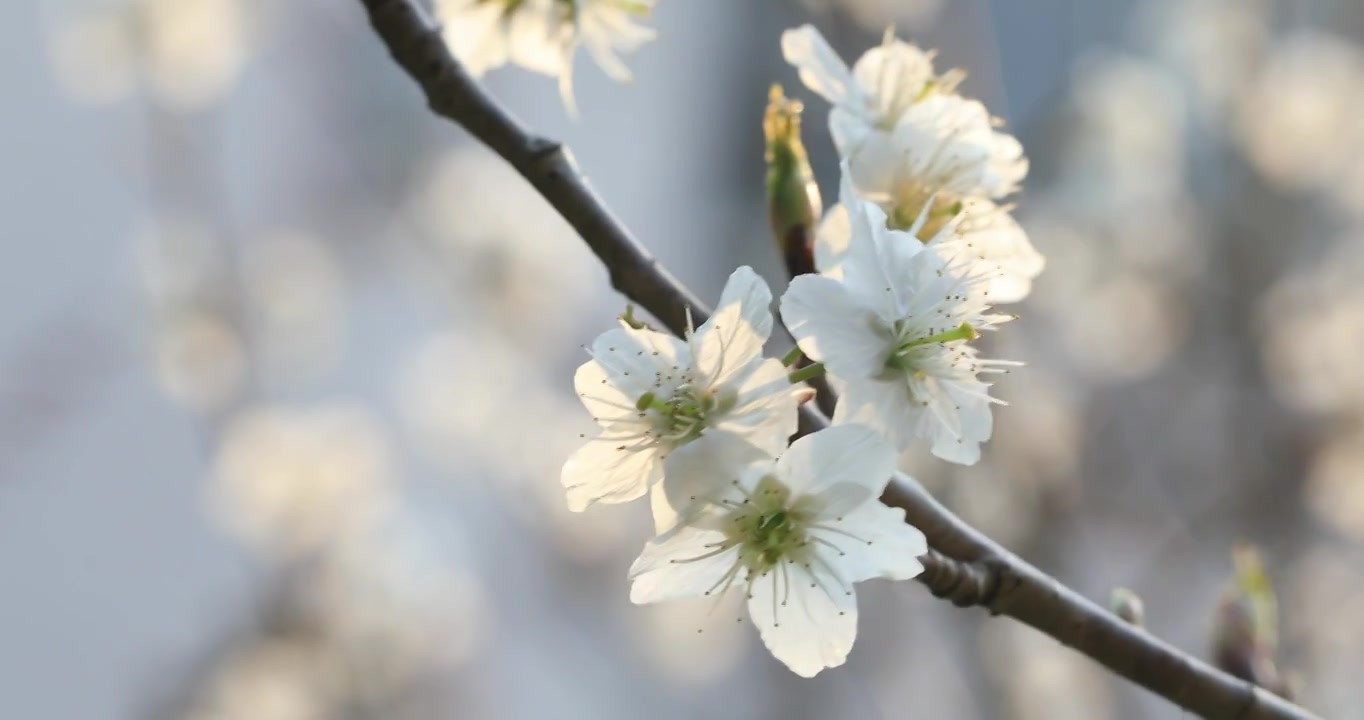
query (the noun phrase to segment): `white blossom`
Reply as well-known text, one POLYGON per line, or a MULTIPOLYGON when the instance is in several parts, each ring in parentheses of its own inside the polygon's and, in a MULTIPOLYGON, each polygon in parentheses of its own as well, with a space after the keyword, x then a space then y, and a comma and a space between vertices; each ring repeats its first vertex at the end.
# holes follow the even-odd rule
MULTIPOLYGON (((620 503, 637 499, 663 478, 663 461, 672 451, 706 434, 730 433, 776 455, 797 428, 797 398, 781 361, 762 358, 762 348, 772 329, 771 294, 765 282, 748 267, 741 267, 730 276, 715 314, 684 340, 647 329, 624 326, 597 337, 590 351, 594 359, 580 366, 574 380, 578 395, 601 429, 565 463, 562 476, 570 509, 579 512, 595 502, 620 503)), ((672 524, 672 512, 660 490, 653 498, 656 523, 661 530, 672 524)))
POLYGON ((858 621, 854 583, 873 578, 910 579, 924 570, 918 558, 928 550, 924 533, 904 522, 904 510, 881 505, 878 499, 895 470, 895 453, 873 430, 853 425, 831 427, 798 440, 777 458, 732 436, 706 437, 670 458, 665 486, 675 505, 684 508, 677 528, 649 542, 630 570, 632 602, 640 604, 700 595, 718 598, 737 587, 746 594, 748 613, 769 650, 795 673, 808 677, 844 662, 854 643, 858 621))
POLYGON ((819 271, 836 276, 851 235, 846 203, 848 198, 871 200, 881 208, 885 223, 892 229, 910 231, 913 237, 944 255, 969 263, 990 278, 988 288, 990 300, 996 303, 1019 302, 1030 293, 1033 280, 1045 267, 1045 259, 1031 244, 1026 233, 1009 212, 1009 208, 980 197, 964 197, 942 192, 935 194, 908 178, 893 182, 890 192, 864 193, 854 190, 846 163, 840 201, 828 210, 816 230, 815 263, 819 271), (953 232, 943 232, 949 224, 953 225, 953 232))
POLYGON ((786 31, 782 39, 783 56, 798 69, 803 84, 832 103, 829 127, 839 154, 851 164, 859 189, 887 188, 896 170, 906 164, 910 173, 938 191, 999 197, 1013 191, 1028 169, 1017 139, 994 130, 995 121, 980 102, 960 97, 955 89, 965 75, 956 69, 940 75, 933 69, 932 54, 899 40, 888 30, 883 44, 864 53, 851 71, 812 25, 786 31))
POLYGON ((830 119, 830 129, 839 152, 845 157, 874 133, 886 134, 894 130, 902 115, 912 106, 937 90, 949 92, 960 78, 953 72, 939 78, 934 72, 931 55, 913 45, 896 39, 888 32, 882 45, 866 52, 851 71, 817 30, 809 24, 784 32, 781 42, 784 58, 797 68, 803 84, 833 104, 830 119))
MULTIPOLYGON (((982 331, 1010 318, 989 313, 990 276, 978 266, 942 250, 927 249, 917 236, 931 217, 925 212, 908 231, 887 228, 885 215, 876 204, 855 199, 845 183, 844 200, 848 208, 849 243, 836 272, 795 278, 781 302, 782 317, 804 353, 823 362, 831 375, 847 385, 835 412, 834 423, 857 422, 878 429, 900 449, 907 449, 920 439, 928 442, 933 455, 954 462, 973 465, 980 457, 979 445, 992 433, 991 396, 978 374, 1000 372, 1007 362, 981 359, 970 343, 982 331)), ((939 235, 955 233, 956 220, 945 223, 939 235)), ((942 247, 949 241, 935 236, 927 245, 942 247)))
POLYGON ((599 66, 617 82, 629 82, 633 76, 620 57, 621 53, 631 53, 655 37, 654 31, 634 21, 651 14, 655 0, 437 0, 436 11, 443 24, 444 37, 454 53, 475 77, 511 62, 534 72, 558 78, 562 98, 571 111, 574 107, 572 76, 574 57, 579 46, 584 46, 599 66))

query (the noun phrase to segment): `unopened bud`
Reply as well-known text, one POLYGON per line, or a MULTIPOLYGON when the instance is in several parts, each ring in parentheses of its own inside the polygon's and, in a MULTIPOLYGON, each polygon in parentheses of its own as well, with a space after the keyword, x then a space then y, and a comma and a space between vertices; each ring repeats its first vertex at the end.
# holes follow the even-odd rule
POLYGON ((1144 604, 1141 598, 1133 591, 1124 587, 1120 587, 1113 590, 1110 599, 1110 608, 1115 615, 1134 626, 1140 627, 1144 626, 1144 604))
POLYGON ((822 200, 800 135, 802 104, 798 101, 786 98, 780 85, 772 85, 764 121, 764 131, 766 139, 767 196, 771 229, 791 276, 815 272, 814 255, 815 228, 822 213, 822 200))
POLYGON ((1258 552, 1248 544, 1238 544, 1233 553, 1235 581, 1223 591, 1214 620, 1212 639, 1213 663, 1228 673, 1286 697, 1292 694, 1290 684, 1279 670, 1275 659, 1278 629, 1277 606, 1275 595, 1258 552))

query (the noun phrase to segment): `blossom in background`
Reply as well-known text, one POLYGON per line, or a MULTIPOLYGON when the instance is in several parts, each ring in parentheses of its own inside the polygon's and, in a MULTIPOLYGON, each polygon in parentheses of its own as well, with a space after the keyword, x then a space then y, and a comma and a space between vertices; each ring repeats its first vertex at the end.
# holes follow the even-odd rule
POLYGON ((436 11, 444 26, 444 36, 452 51, 475 76, 510 62, 535 72, 559 78, 561 96, 568 107, 573 110, 572 64, 577 49, 583 45, 601 68, 617 82, 629 82, 633 77, 619 55, 632 53, 655 37, 655 31, 634 22, 651 14, 655 0, 437 0, 436 11))
POLYGON ((117 102, 135 92, 144 92, 162 108, 184 112, 202 111, 220 101, 233 89, 248 59, 252 23, 257 10, 241 0, 120 0, 116 2, 72 4, 78 10, 58 13, 48 48, 59 80, 73 96, 85 102, 117 102))
MULTIPOLYGON (((798 67, 804 83, 835 104, 830 121, 835 142, 858 194, 881 205, 890 227, 905 231, 927 215, 916 235, 923 243, 937 237, 953 254, 980 264, 995 277, 991 289, 994 302, 1018 302, 1030 292, 1032 278, 1041 272, 1044 261, 1007 209, 994 201, 1015 191, 1029 168, 1021 146, 1013 136, 997 131, 995 121, 981 102, 961 97, 954 89, 962 74, 934 75, 930 55, 887 34, 884 44, 865 53, 851 72, 813 27, 807 26, 785 33, 782 48, 787 59, 798 67), (939 230, 959 215, 956 234, 942 234, 939 230)), ((821 270, 833 270, 848 241, 846 210, 839 204, 830 209, 818 232, 816 255, 825 258, 821 270)))
POLYGON ((846 196, 874 201, 882 209, 887 227, 908 232, 905 241, 918 241, 931 247, 941 254, 967 262, 990 278, 987 292, 992 303, 1019 302, 1030 293, 1033 279, 1045 268, 1045 259, 1032 245, 1023 229, 1012 216, 1008 208, 985 198, 959 196, 944 192, 932 193, 912 180, 894 183, 890 193, 862 193, 851 189, 849 171, 844 167, 845 184, 839 203, 830 208, 817 227, 814 251, 815 264, 819 271, 836 276, 849 242, 851 231, 845 201, 846 196), (952 232, 942 232, 950 224, 954 225, 952 232))
MULTIPOLYGON (((730 276, 715 315, 683 340, 665 334, 624 325, 598 336, 590 351, 594 359, 579 367, 574 382, 581 400, 601 429, 565 463, 562 476, 570 509, 580 512, 594 502, 621 503, 639 498, 664 477, 663 461, 672 451, 710 432, 733 434, 775 456, 797 428, 797 399, 781 361, 763 358, 762 349, 772 329, 771 294, 765 282, 748 267, 741 267, 730 276)), ((653 498, 656 523, 661 530, 672 524, 672 510, 660 491, 653 498)))
MULTIPOLYGON (((845 178, 844 199, 848 208, 850 238, 837 275, 802 276, 793 280, 781 303, 781 315, 804 353, 823 362, 831 374, 847 384, 834 416, 834 423, 857 422, 878 429, 899 448, 906 449, 920 439, 928 441, 933 455, 960 464, 974 464, 980 457, 979 444, 991 436, 993 399, 978 374, 1000 372, 1005 362, 980 359, 970 343, 982 331, 1010 318, 989 313, 988 294, 991 277, 971 264, 926 248, 915 237, 931 218, 926 211, 908 231, 889 229, 878 205, 856 199, 845 178)), ((955 232, 955 224, 947 223, 939 234, 955 232)), ((930 246, 944 241, 934 237, 930 246)))
POLYGON ((881 505, 878 499, 895 470, 895 452, 870 429, 849 425, 829 428, 797 440, 778 458, 732 436, 709 436, 670 457, 665 486, 674 505, 683 508, 677 528, 649 542, 631 568, 631 601, 642 604, 686 597, 721 596, 737 586, 746 594, 748 612, 770 652, 797 674, 808 677, 844 663, 856 636, 857 610, 853 583, 878 577, 896 580, 910 579, 924 570, 918 558, 928 550, 924 534, 904 521, 904 510, 881 505))
POLYGON ((311 408, 269 407, 249 410, 235 417, 224 431, 222 444, 214 464, 213 508, 228 527, 246 539, 286 557, 306 556, 357 530, 371 526, 387 512, 394 499, 388 442, 377 421, 364 408, 347 404, 329 404, 311 408))
POLYGON ((955 70, 938 76, 934 71, 931 55, 914 45, 897 40, 889 31, 881 45, 866 52, 851 71, 814 26, 807 25, 783 33, 781 44, 784 58, 797 68, 804 85, 834 104, 830 116, 830 130, 839 153, 845 158, 860 153, 873 156, 888 149, 889 137, 907 111, 927 98, 942 94, 952 94, 963 75, 955 70))

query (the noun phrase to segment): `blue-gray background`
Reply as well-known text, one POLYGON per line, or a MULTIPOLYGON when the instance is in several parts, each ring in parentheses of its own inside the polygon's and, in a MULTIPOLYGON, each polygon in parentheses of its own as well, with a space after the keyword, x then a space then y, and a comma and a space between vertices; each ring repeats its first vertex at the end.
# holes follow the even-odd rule
MULTIPOLYGON (((801 681, 764 653, 752 629, 705 605, 631 607, 624 572, 648 533, 642 506, 564 511, 556 472, 586 422, 570 391, 580 350, 623 306, 586 250, 535 196, 458 130, 432 117, 369 32, 358 3, 317 0, 45 0, 17 3, 0 29, 0 239, 0 718, 762 718, 1176 718, 1181 714, 1030 630, 935 601, 914 583, 865 585, 860 638, 847 666, 801 681)), ((1326 0, 951 0, 818 2, 662 0, 653 21, 661 37, 630 60, 636 82, 615 86, 584 58, 578 60, 579 120, 568 119, 549 80, 512 69, 492 74, 489 85, 530 124, 565 141, 602 196, 649 247, 703 297, 714 298, 731 268, 748 263, 782 287, 762 204, 761 108, 771 81, 807 99, 806 137, 827 198, 837 186, 823 103, 801 89, 777 50, 782 29, 814 21, 849 60, 878 41, 887 23, 971 74, 962 90, 982 98, 1022 139, 1034 163, 1018 212, 1049 267, 990 352, 1029 363, 997 388, 1006 401, 982 465, 954 470, 914 456, 905 461, 955 509, 1066 582, 1101 601, 1120 584, 1144 596, 1151 630, 1203 655, 1236 540, 1259 545, 1281 595, 1281 655, 1307 705, 1331 718, 1364 718, 1364 411, 1364 288, 1364 7, 1326 0)))

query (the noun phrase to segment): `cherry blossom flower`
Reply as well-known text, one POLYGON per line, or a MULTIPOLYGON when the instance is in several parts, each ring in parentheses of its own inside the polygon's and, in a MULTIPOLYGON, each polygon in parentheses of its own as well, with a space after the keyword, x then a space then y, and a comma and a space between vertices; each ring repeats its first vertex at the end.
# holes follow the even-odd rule
MULTIPOLYGON (((765 282, 748 267, 741 267, 730 276, 715 315, 683 340, 658 332, 624 325, 598 336, 590 351, 594 359, 580 366, 574 379, 579 396, 601 429, 565 463, 562 475, 570 509, 580 512, 594 502, 621 503, 639 498, 663 478, 663 461, 672 451, 710 433, 730 433, 776 455, 797 428, 797 396, 780 361, 762 357, 762 348, 772 329, 771 294, 765 282)), ((656 522, 661 529, 671 524, 671 510, 660 491, 653 499, 656 522)))
POLYGON ((987 291, 993 303, 1019 302, 1030 293, 1033 279, 1045 268, 1045 259, 1032 245, 1022 227, 1014 219, 1007 208, 985 198, 956 196, 949 193, 928 194, 924 187, 907 178, 893 182, 890 192, 864 193, 854 188, 846 162, 839 203, 830 208, 817 227, 814 254, 816 269, 835 276, 852 235, 847 209, 849 202, 872 200, 881 210, 880 221, 893 229, 907 231, 903 238, 928 245, 948 257, 955 257, 990 277, 987 291), (951 224, 953 232, 943 232, 951 224))
POLYGON ((847 385, 835 413, 834 422, 858 422, 880 430, 897 448, 906 449, 922 438, 935 456, 954 462, 973 465, 980 457, 979 445, 992 435, 991 405, 997 402, 977 375, 1002 371, 1007 362, 981 359, 970 343, 982 332, 1011 317, 990 313, 989 296, 992 274, 950 252, 948 236, 956 231, 956 220, 947 222, 926 245, 917 239, 932 216, 926 212, 906 231, 888 229, 884 212, 876 204, 857 199, 845 183, 844 200, 848 209, 849 241, 835 272, 796 278, 781 301, 782 316, 804 353, 823 362, 830 374, 847 385))
POLYGON ((572 112, 575 108, 572 79, 573 60, 578 48, 583 45, 599 66, 617 82, 629 82, 633 76, 620 57, 621 53, 632 53, 655 37, 654 31, 634 21, 652 13, 654 0, 437 0, 436 11, 444 26, 444 36, 452 51, 476 77, 508 63, 519 65, 534 72, 559 78, 561 97, 572 112))
POLYGON ((856 636, 857 610, 854 583, 877 577, 898 580, 910 579, 924 570, 918 558, 928 550, 924 534, 904 521, 904 510, 885 506, 878 499, 896 468, 894 451, 869 428, 848 425, 829 428, 799 439, 777 458, 731 435, 710 436, 674 454, 668 461, 667 493, 683 511, 677 528, 649 542, 631 568, 631 601, 640 604, 697 596, 721 597, 734 588, 746 595, 748 613, 772 654, 799 675, 809 677, 845 661, 856 636))

